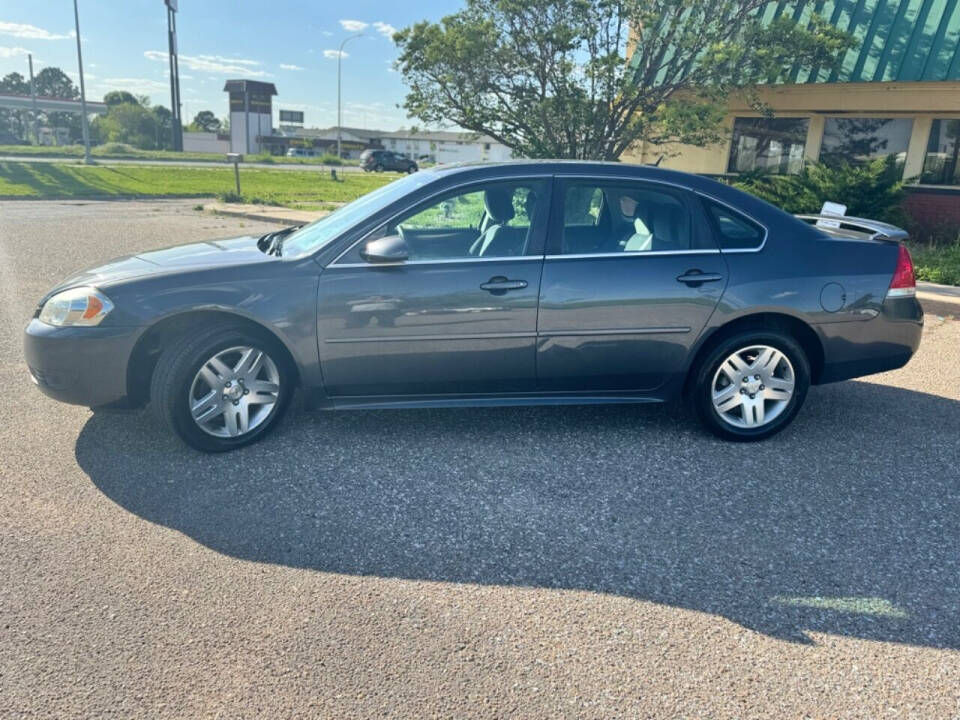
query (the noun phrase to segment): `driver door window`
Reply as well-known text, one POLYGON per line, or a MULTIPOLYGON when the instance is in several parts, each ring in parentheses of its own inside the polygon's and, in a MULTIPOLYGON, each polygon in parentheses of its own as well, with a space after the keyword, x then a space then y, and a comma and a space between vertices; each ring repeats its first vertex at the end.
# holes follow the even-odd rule
POLYGON ((485 258, 507 258, 525 255, 530 244, 532 221, 546 200, 545 184, 539 180, 494 183, 451 194, 420 207, 386 227, 383 235, 400 235, 407 244, 409 261, 419 261, 485 258))

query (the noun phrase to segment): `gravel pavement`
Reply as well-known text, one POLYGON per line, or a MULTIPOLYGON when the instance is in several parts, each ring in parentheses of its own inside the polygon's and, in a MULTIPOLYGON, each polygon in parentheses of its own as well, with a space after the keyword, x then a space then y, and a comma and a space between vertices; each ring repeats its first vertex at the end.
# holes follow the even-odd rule
POLYGON ((296 408, 266 442, 226 455, 206 456, 183 447, 146 413, 99 414, 46 399, 28 381, 20 335, 41 293, 66 273, 117 255, 182 242, 262 231, 272 226, 194 212, 190 201, 151 202, 0 202, 0 378, 4 392, 0 450, 0 717, 581 717, 585 718, 690 717, 957 718, 960 706, 960 322, 928 315, 921 351, 904 370, 811 390, 805 408, 790 429, 764 444, 732 445, 712 439, 676 408, 615 406, 305 413, 296 408))

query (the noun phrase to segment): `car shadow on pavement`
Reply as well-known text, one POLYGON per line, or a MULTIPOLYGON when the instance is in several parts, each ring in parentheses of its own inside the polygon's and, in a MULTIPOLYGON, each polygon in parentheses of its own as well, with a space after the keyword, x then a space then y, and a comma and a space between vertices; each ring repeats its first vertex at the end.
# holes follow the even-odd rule
POLYGON ((128 416, 93 414, 76 443, 77 462, 105 495, 133 514, 179 531, 211 549, 236 558, 326 572, 447 582, 574 589, 612 594, 720 615, 758 632, 796 642, 810 642, 808 631, 937 647, 960 647, 960 401, 862 381, 812 389, 807 405, 791 429, 762 444, 730 444, 706 436, 676 408, 616 406, 312 413, 293 411, 275 435, 255 446, 225 455, 204 455, 183 447, 147 414, 128 416))

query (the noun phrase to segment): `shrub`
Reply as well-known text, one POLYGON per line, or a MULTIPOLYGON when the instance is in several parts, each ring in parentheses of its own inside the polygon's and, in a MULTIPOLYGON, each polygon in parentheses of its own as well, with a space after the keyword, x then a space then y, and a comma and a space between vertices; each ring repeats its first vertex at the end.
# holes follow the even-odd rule
POLYGON ((326 153, 320 157, 320 162, 325 165, 342 166, 344 163, 342 159, 330 153, 326 153))
POLYGON ((960 285, 960 244, 943 247, 933 247, 911 244, 911 251, 916 271, 917 279, 942 284, 960 285))
POLYGON ((126 143, 118 142, 109 142, 101 146, 103 154, 134 154, 138 151, 134 147, 126 143))
POLYGON ((220 202, 227 203, 244 203, 245 201, 244 197, 234 191, 226 191, 217 193, 217 197, 220 202))
POLYGON ((900 225, 907 224, 907 218, 901 206, 905 195, 901 177, 902 167, 892 155, 859 165, 842 164, 834 167, 812 162, 797 175, 773 175, 759 172, 742 174, 734 186, 760 197, 788 212, 795 213, 818 213, 826 200, 846 204, 848 215, 884 221, 900 225))

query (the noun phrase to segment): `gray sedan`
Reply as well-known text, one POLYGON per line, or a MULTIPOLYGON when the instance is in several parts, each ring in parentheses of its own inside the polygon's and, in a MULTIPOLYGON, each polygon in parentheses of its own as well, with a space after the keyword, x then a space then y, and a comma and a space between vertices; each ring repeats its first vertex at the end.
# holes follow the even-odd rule
POLYGON ((809 386, 902 367, 918 348, 923 320, 903 231, 865 219, 796 218, 750 195, 701 177, 644 166, 546 161, 454 166, 429 170, 393 182, 313 223, 264 235, 175 247, 118 259, 65 280, 41 300, 25 334, 26 357, 33 380, 42 391, 59 400, 95 407, 149 405, 185 442, 204 451, 224 451, 256 441, 277 424, 298 386, 311 406, 333 409, 687 401, 708 430, 731 440, 760 440, 785 428, 800 410, 809 386))

